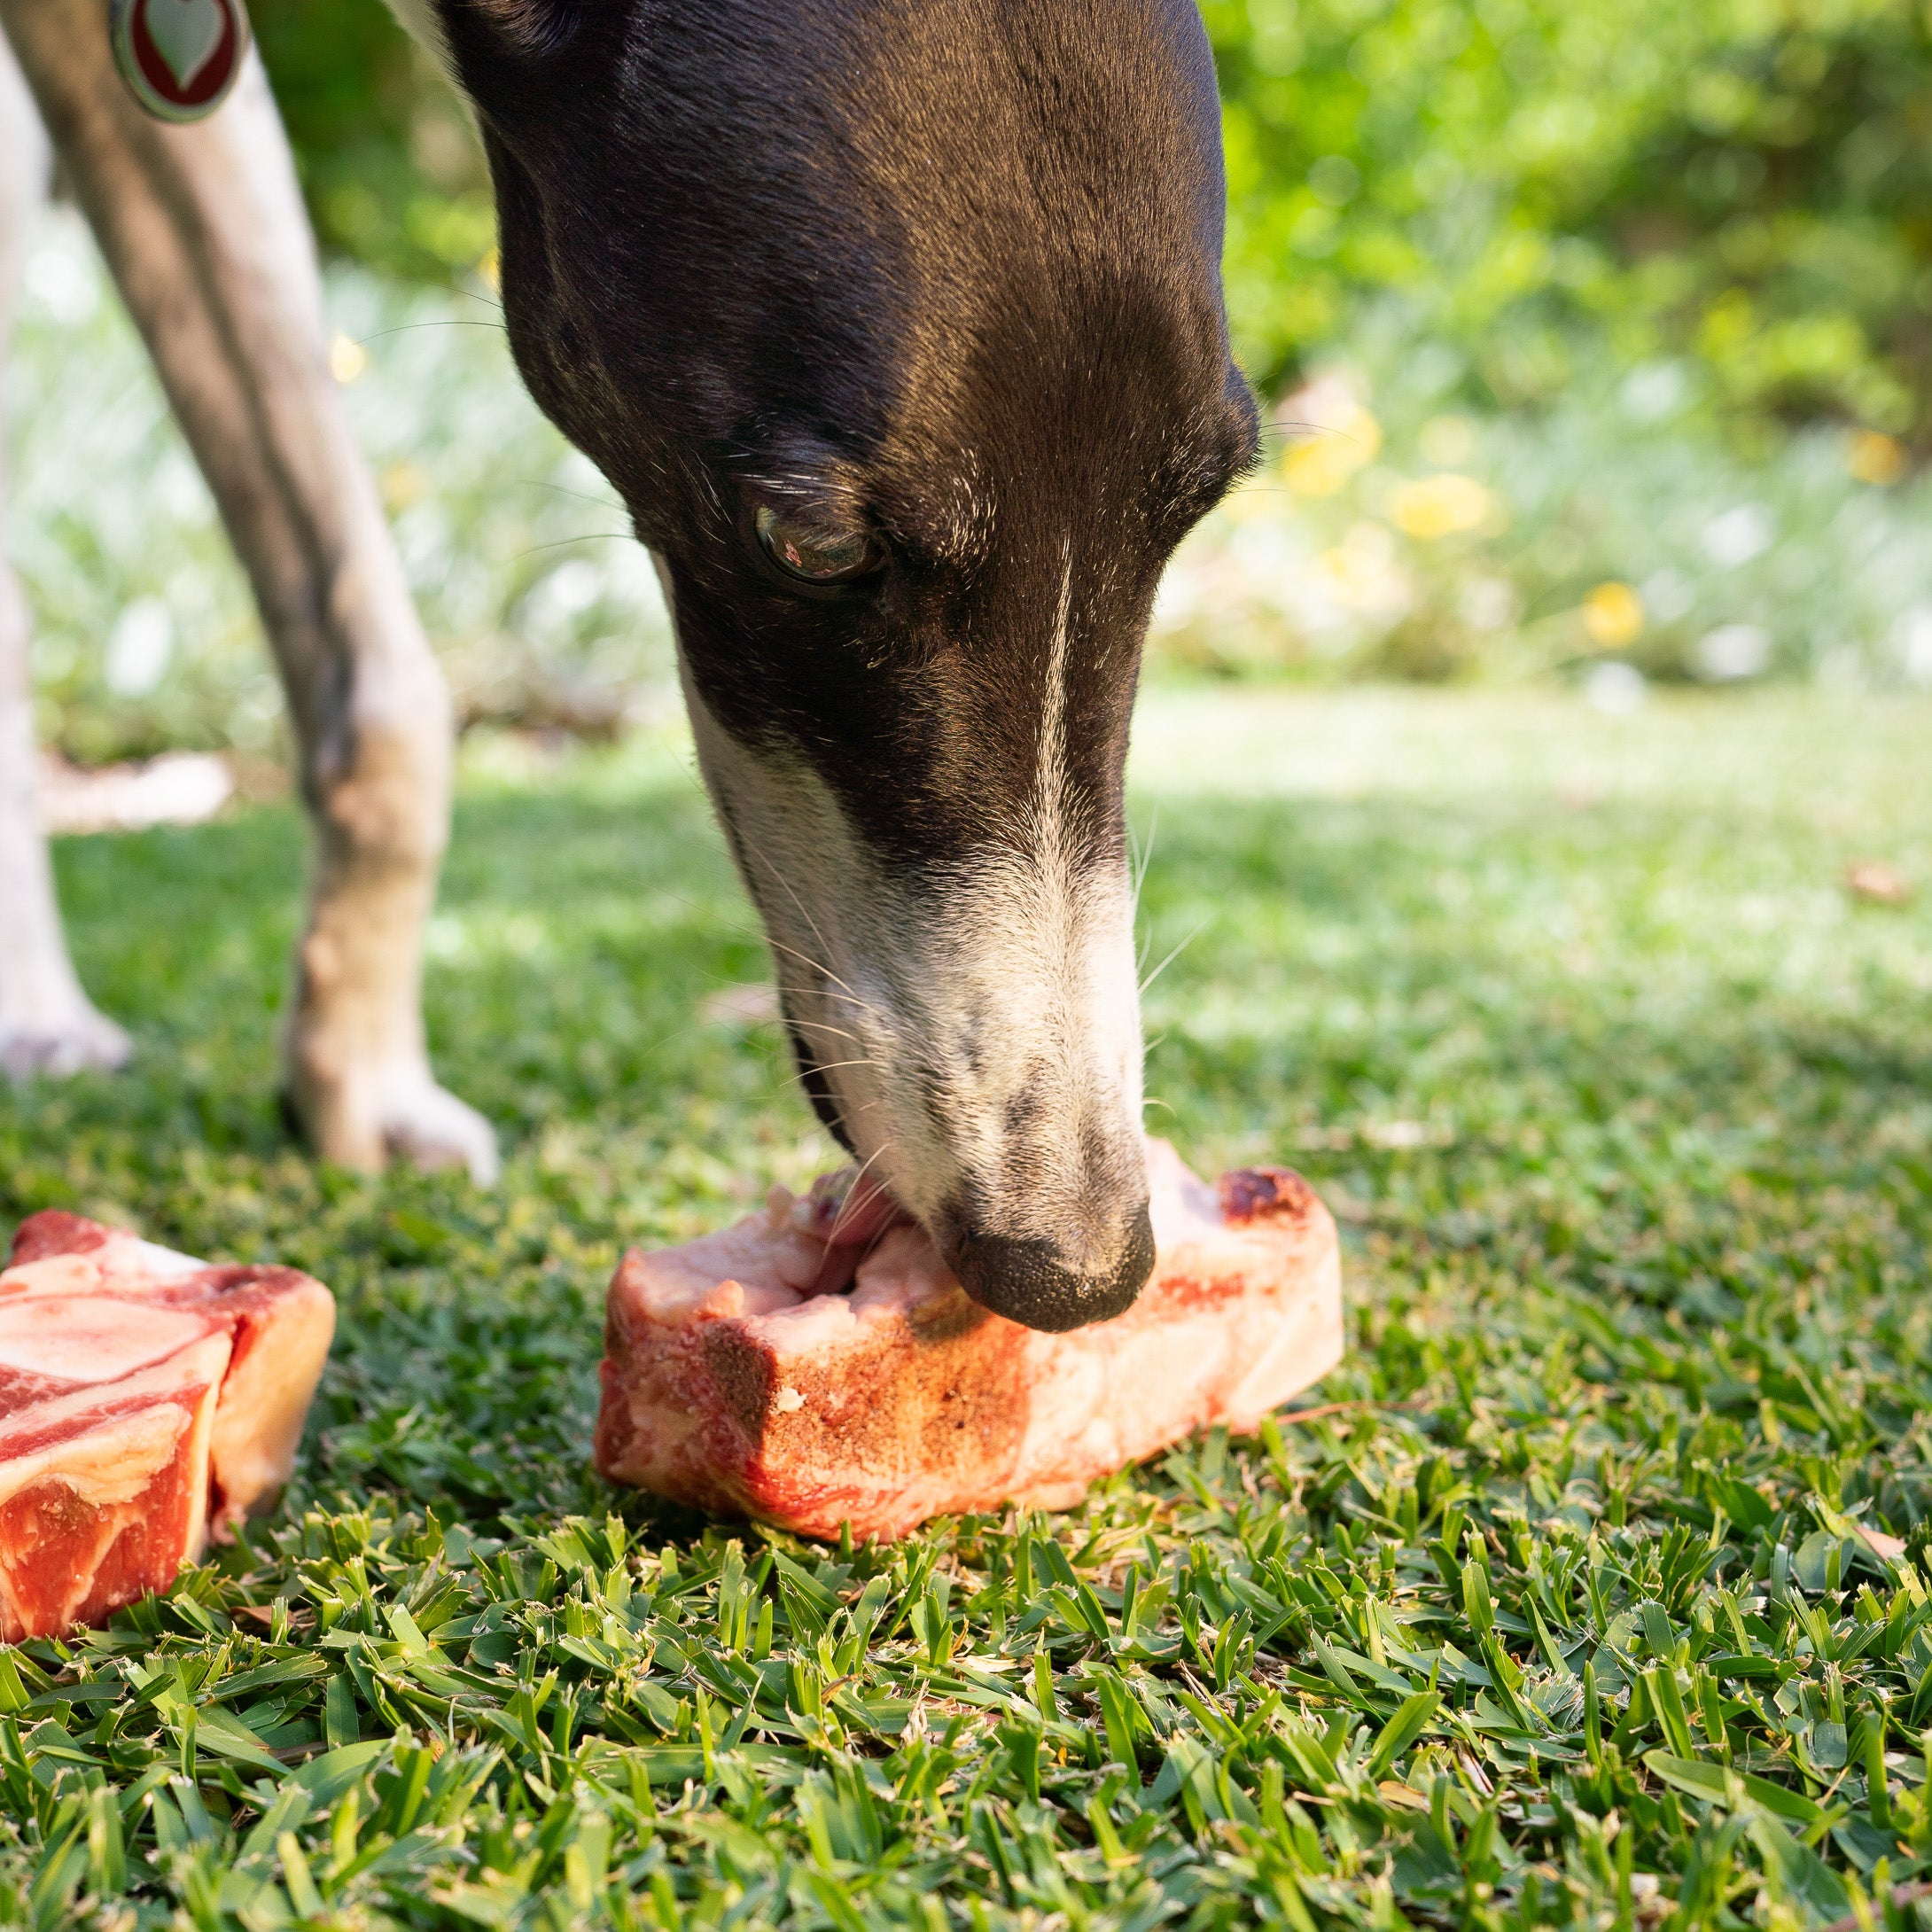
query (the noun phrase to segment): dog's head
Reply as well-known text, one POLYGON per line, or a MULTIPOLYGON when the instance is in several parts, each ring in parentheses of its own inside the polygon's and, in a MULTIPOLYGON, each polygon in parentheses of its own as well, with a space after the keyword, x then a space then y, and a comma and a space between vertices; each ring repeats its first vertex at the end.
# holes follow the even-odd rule
POLYGON ((1141 1036, 1122 779, 1141 642, 1159 576, 1176 542, 1251 458, 1255 411, 1230 357, 1219 277, 1224 197, 1212 61, 1190 0, 439 0, 448 50, 478 109, 500 197, 504 299, 516 356, 538 401, 619 489, 666 582, 704 773, 775 949, 786 1017, 809 1092, 829 1126, 931 1231, 979 1301, 1032 1327, 1062 1329, 1120 1312, 1139 1292, 1153 1261, 1141 1134, 1141 1036))

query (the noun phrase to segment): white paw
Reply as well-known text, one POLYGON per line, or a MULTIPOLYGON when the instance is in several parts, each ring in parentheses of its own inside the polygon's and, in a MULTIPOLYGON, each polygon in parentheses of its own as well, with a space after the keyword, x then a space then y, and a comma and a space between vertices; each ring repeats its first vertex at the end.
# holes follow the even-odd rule
POLYGON ((418 1053, 373 1060, 339 1052, 323 1038, 313 1034, 289 1047, 284 1103, 292 1124, 322 1158, 354 1171, 374 1174, 396 1157, 425 1170, 463 1168, 479 1187, 493 1184, 501 1172, 494 1132, 484 1118, 438 1084, 426 1061, 418 1053))
POLYGON ((0 1010, 0 1074, 17 1081, 36 1077, 63 1079, 87 1070, 111 1071, 124 1066, 132 1055, 132 1044, 127 1033, 82 1000, 54 1012, 14 1015, 0 1010))
POLYGON ((394 1076, 384 1083, 379 1126, 386 1151, 425 1171, 462 1166, 478 1187, 493 1186, 500 1175, 500 1160, 495 1132, 484 1117, 440 1086, 425 1068, 394 1076))

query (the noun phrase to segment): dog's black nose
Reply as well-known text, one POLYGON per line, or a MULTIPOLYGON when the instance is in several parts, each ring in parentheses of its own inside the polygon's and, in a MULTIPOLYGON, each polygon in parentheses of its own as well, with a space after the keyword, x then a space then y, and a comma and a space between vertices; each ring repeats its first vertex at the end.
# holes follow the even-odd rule
POLYGON ((1153 1270, 1156 1252, 1149 1211, 1144 1201, 1097 1266, 1083 1266, 1056 1243, 966 1231, 959 1237, 950 1258, 955 1273, 972 1298, 993 1313, 1038 1330, 1059 1334, 1117 1316, 1133 1305, 1153 1270))

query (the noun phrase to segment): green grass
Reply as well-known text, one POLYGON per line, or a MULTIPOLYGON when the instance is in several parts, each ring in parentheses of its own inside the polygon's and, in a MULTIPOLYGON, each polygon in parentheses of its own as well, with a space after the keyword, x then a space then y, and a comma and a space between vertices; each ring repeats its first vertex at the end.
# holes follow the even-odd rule
POLYGON ((266 809, 206 830, 67 844, 61 880, 85 977, 143 1046, 135 1076, 0 1098, 0 1216, 58 1204, 110 1216, 207 1255, 295 1261, 335 1286, 344 1320, 297 1484, 281 1516, 103 1635, 0 1654, 0 1919, 110 1927, 729 1925, 994 1927, 1796 1924, 1838 1920, 1881 1884, 1932 1873, 1932 894, 1902 910, 1854 903, 1840 886, 1847 861, 1876 857, 1932 885, 1932 706, 1789 697, 1671 702, 1613 724, 1561 697, 1157 692, 1144 715, 1134 817, 1153 847, 1141 907, 1151 959, 1194 935, 1149 994, 1153 1118, 1201 1166, 1287 1157, 1319 1180, 1347 1231, 1354 1352, 1311 1402, 1352 1406, 1118 1476, 1071 1516, 948 1522, 892 1550, 824 1550, 657 1510, 587 1472, 602 1284, 624 1243, 682 1237, 826 1158, 770 1031, 704 1020, 706 993, 759 976, 763 958, 675 737, 549 764, 509 743, 472 747, 430 992, 440 1066, 504 1126, 503 1188, 316 1172, 282 1140, 273 1102, 273 1039, 301 848, 292 816, 266 809), (1873 1556, 1854 1523, 1905 1539, 1907 1560, 1873 1556))

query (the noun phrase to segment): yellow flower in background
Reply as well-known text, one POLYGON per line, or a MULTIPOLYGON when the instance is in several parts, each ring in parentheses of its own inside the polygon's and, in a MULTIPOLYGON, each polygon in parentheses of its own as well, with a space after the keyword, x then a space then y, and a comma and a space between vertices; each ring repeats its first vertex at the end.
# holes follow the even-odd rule
POLYGON ((1585 598, 1581 609, 1585 630, 1593 643, 1604 650, 1625 648, 1642 635, 1647 616, 1641 597, 1629 584, 1613 580, 1597 585, 1585 598))
POLYGON ((388 465, 381 473, 381 489, 386 508, 393 512, 405 509, 425 495, 431 487, 431 479, 421 466, 407 459, 401 459, 388 465))
POLYGON ((338 383, 345 386, 355 382, 367 368, 368 355, 362 345, 340 332, 333 336, 329 351, 329 364, 331 374, 338 383))
POLYGON ((1473 478, 1454 472, 1445 472, 1425 478, 1402 481, 1391 493, 1388 512, 1403 534, 1423 541, 1477 529, 1489 519, 1497 502, 1489 488, 1473 478))
POLYGON ((1377 420, 1367 408, 1352 402, 1334 414, 1333 419, 1299 432, 1303 439, 1291 443, 1283 456, 1282 468, 1285 479, 1296 494, 1314 498, 1336 495, 1356 473, 1371 463, 1383 447, 1383 432, 1377 420))
POLYGON ((1904 477, 1908 467, 1908 455, 1900 440, 1878 431, 1861 430, 1850 436, 1844 459, 1846 471, 1858 481, 1881 487, 1894 485, 1904 477))
POLYGON ((1313 579, 1320 591, 1343 610, 1393 620, 1411 602, 1410 583, 1398 559, 1395 540, 1384 525, 1363 518, 1352 525, 1340 541, 1318 557, 1313 579))
POLYGON ((1280 490, 1263 472, 1238 485, 1219 506, 1219 514, 1223 520, 1236 525, 1269 519, 1279 515, 1280 490))
POLYGON ((1468 461, 1476 450, 1477 440, 1476 426, 1468 417, 1453 414, 1436 417, 1425 423, 1418 437, 1420 449, 1427 461, 1443 469, 1453 469, 1468 461))

